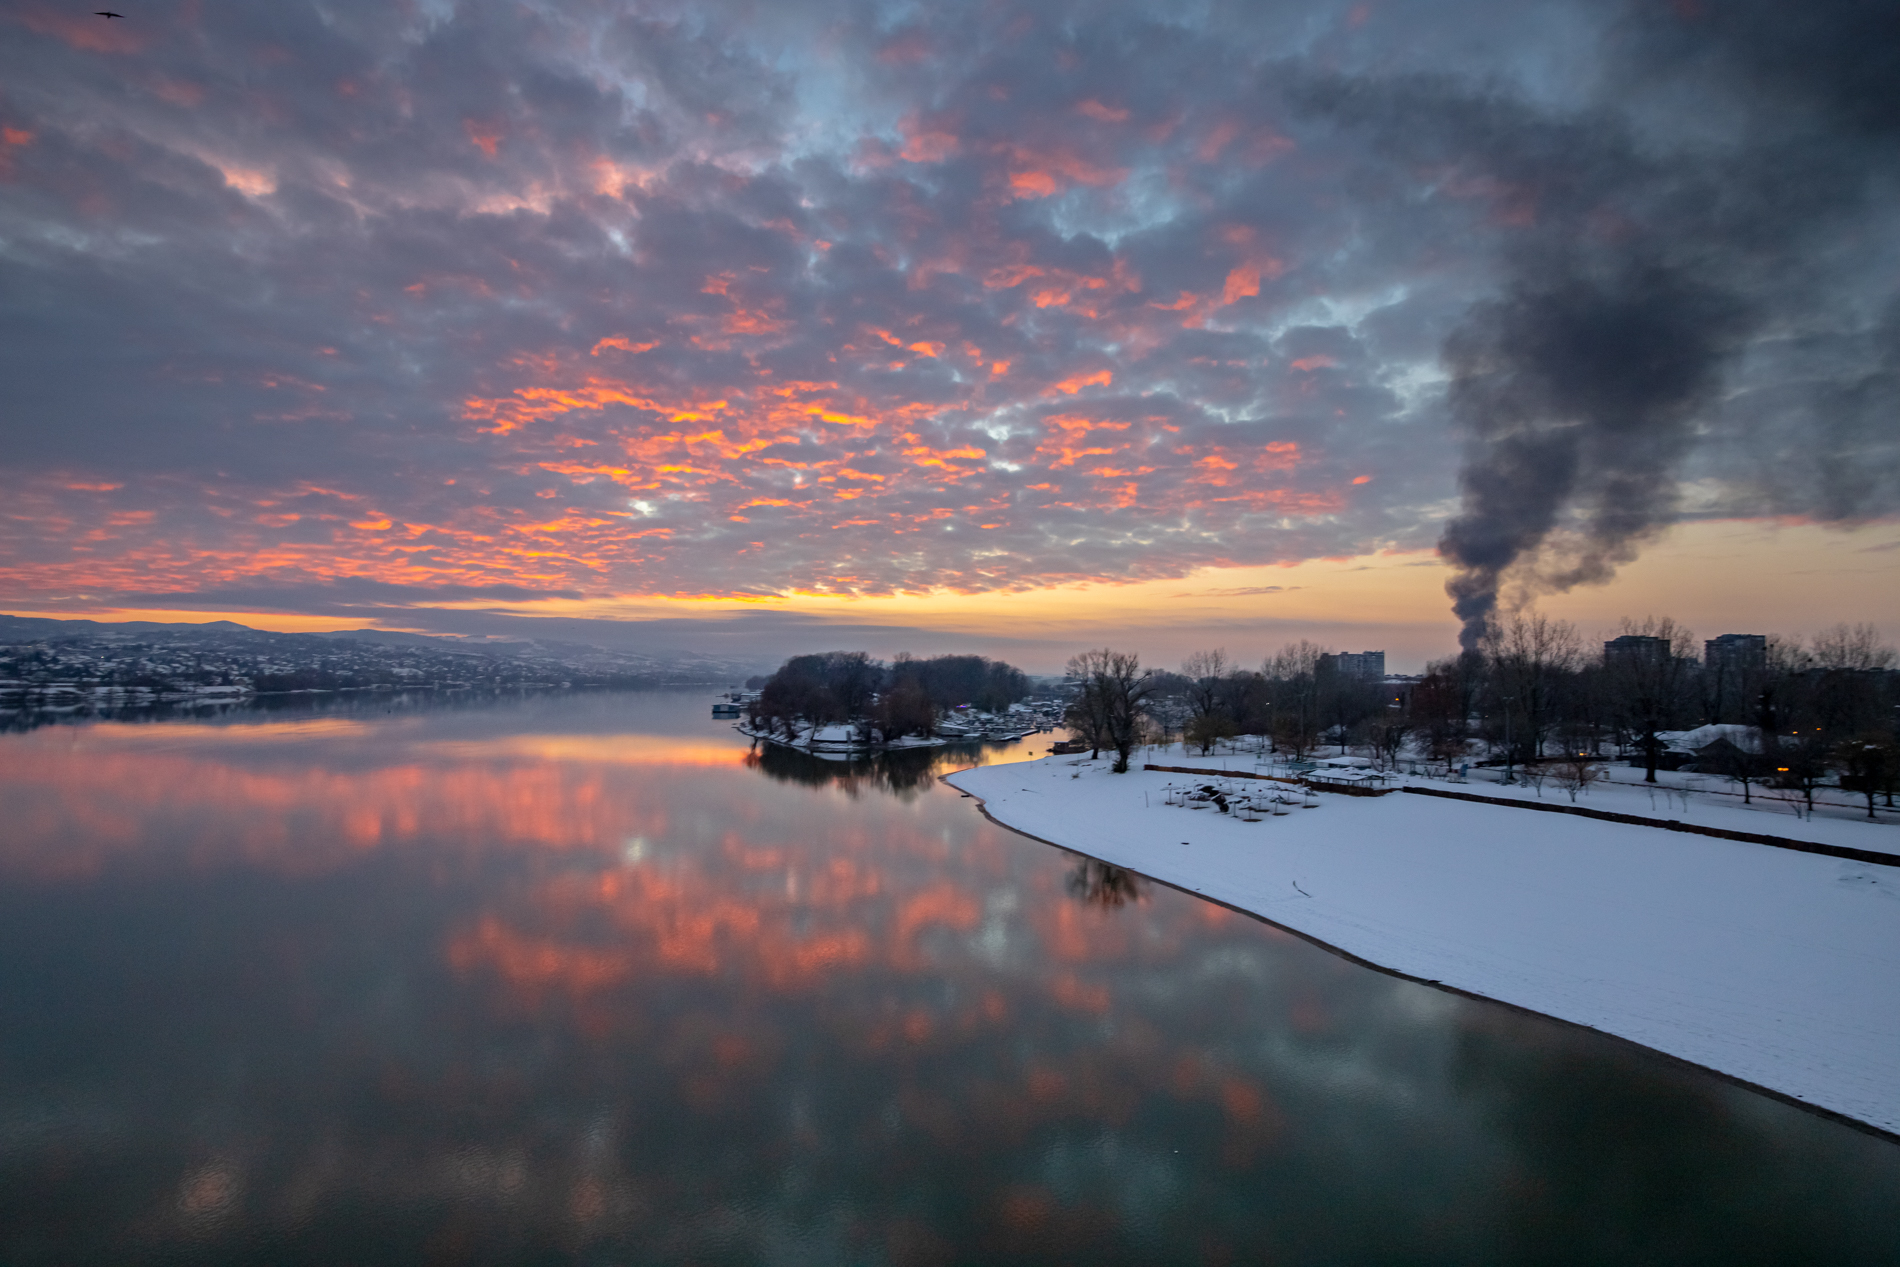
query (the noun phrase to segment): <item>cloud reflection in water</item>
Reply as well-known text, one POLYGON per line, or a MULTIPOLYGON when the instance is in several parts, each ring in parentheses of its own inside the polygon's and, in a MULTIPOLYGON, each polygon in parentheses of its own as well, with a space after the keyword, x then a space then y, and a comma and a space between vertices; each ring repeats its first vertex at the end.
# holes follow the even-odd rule
MULTIPOLYGON (((1885 1145, 1636 1058, 1597 1039, 1369 973, 1246 918, 998 830, 933 777, 955 754, 842 764, 749 749, 688 699, 601 697, 244 741, 243 727, 178 728, 161 744, 102 725, 6 738, 0 795, 17 812, 0 848, 0 1258, 32 1262, 34 1244, 115 1261, 270 1254, 356 1261, 516 1261, 539 1254, 669 1261, 1256 1258, 1331 1262, 1435 1244, 1449 1258, 1575 1215, 1586 1195, 1614 1231, 1639 1215, 1574 1176, 1545 1133, 1608 1165, 1667 1142, 1685 1177, 1661 1224, 1723 1239, 1762 1228, 1709 1232, 1718 1152, 1750 1158, 1763 1209, 1795 1173, 1837 1175, 1842 1203, 1881 1204, 1868 1185, 1896 1172, 1885 1145), (1552 1091, 1553 1070, 1625 1097, 1631 1112, 1594 1136, 1588 1103, 1552 1091)), ((1855 1223, 1816 1212, 1783 1224, 1851 1244, 1855 1223)))

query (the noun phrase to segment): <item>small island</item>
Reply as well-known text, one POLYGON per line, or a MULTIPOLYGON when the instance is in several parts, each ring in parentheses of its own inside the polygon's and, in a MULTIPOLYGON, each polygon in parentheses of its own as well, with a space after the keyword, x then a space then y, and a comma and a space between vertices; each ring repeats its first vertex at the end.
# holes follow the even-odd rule
POLYGON ((1009 742, 1052 729, 1062 720, 1062 701, 1032 696, 1030 678, 1015 666, 976 655, 946 655, 922 659, 900 653, 889 666, 863 652, 832 651, 792 657, 768 678, 757 679, 757 691, 715 707, 715 715, 740 715, 737 730, 756 740, 824 756, 846 757, 884 750, 939 747, 958 742, 1009 742))

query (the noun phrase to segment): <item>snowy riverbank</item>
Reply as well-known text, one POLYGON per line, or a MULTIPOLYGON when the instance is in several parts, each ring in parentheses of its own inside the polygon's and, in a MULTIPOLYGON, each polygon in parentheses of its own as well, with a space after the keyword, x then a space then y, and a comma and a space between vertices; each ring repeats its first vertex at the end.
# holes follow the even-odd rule
MULTIPOLYGON (((1251 912, 1382 967, 1599 1029, 1882 1129, 1900 1134, 1900 869, 1641 827, 1402 794, 1370 799, 1321 794, 1321 807, 1250 823, 1229 815, 1162 804, 1164 788, 1202 780, 1159 772, 1108 773, 1109 760, 1063 757, 960 771, 947 781, 982 799, 989 814, 1008 827, 1251 912)), ((1817 835, 1830 839, 1853 825, 1811 821, 1817 835)))

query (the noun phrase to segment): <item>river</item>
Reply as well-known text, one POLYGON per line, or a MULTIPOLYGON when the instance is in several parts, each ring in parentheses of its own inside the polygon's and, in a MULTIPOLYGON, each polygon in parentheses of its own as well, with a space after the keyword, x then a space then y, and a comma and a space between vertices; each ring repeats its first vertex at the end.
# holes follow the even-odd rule
POLYGON ((0 1263, 47 1263, 1406 1263, 1900 1263, 1900 1146, 1594 1033, 1386 976, 1254 920, 1002 830, 935 775, 973 762, 1023 759, 1049 739, 853 764, 753 749, 694 692, 472 697, 369 695, 152 721, 78 721, 0 735, 0 1263))

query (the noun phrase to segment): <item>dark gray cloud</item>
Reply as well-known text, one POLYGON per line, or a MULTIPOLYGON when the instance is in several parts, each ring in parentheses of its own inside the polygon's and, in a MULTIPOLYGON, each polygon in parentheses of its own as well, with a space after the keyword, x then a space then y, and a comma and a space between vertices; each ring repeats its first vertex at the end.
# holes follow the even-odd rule
POLYGON ((109 30, 41 0, 0 0, 0 345, 9 512, 0 523, 0 596, 15 604, 286 595, 346 609, 533 596, 1012 588, 1446 543, 1478 618, 1503 588, 1599 580, 1675 515, 1768 513, 1840 520, 1893 512, 1894 217, 1882 193, 1893 115, 1868 7, 1505 5, 996 6, 952 11, 857 5, 151 4, 109 30))
MULTIPOLYGON (((1618 59, 1604 68, 1625 108, 1552 111, 1517 93, 1435 75, 1377 81, 1321 75, 1295 92, 1307 109, 1369 132, 1387 152, 1433 167, 1498 204, 1502 295, 1477 301, 1445 345, 1450 405, 1466 445, 1461 512, 1448 523, 1440 548, 1458 572, 1449 585, 1467 649, 1483 638, 1508 581, 1531 593, 1605 580, 1682 511, 1683 462, 1699 446, 1721 458, 1753 438, 1720 396, 1768 391, 1753 431, 1808 414, 1817 417, 1772 504, 1830 521, 1893 511, 1891 467, 1866 460, 1894 445, 1890 353, 1856 321, 1851 300, 1869 252, 1891 247, 1893 223, 1878 198, 1893 182, 1894 41, 1875 39, 1868 5, 1844 3, 1802 7, 1739 5, 1717 11, 1630 9, 1616 27, 1618 59), (1799 332, 1806 360, 1834 357, 1833 373, 1750 375, 1743 356, 1799 332), (1860 239, 1861 259, 1843 260, 1836 248, 1840 234, 1860 239)), ((1730 494, 1729 513, 1762 513, 1769 506, 1730 494)))

